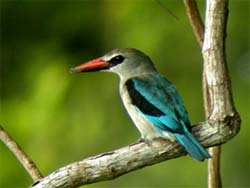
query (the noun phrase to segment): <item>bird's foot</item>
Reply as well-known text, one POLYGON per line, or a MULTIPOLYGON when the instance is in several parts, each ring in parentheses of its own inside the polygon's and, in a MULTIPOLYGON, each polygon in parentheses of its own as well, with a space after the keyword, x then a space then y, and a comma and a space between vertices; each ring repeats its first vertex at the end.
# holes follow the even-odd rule
POLYGON ((134 143, 129 146, 131 146, 142 143, 144 143, 149 146, 151 146, 151 144, 150 140, 148 140, 144 138, 140 137, 142 138, 140 138, 134 143))
POLYGON ((147 141, 145 139, 141 137, 141 138, 138 139, 135 144, 137 144, 147 141))

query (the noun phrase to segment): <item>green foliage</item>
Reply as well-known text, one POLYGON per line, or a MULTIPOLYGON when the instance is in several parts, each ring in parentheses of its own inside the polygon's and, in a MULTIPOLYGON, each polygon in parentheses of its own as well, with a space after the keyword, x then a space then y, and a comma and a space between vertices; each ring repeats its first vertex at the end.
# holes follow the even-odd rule
MULTIPOLYGON (((118 77, 105 73, 69 74, 69 68, 88 60, 102 55, 111 49, 119 47, 133 47, 138 48, 150 55, 161 73, 165 75, 176 84, 184 99, 192 122, 195 123, 204 119, 203 112, 201 81, 202 59, 199 47, 194 37, 186 15, 183 3, 179 1, 161 1, 165 8, 156 1, 129 0, 117 1, 113 0, 59 1, 7 1, 1 0, 1 7, 1 101, 0 122, 32 158, 43 173, 45 175, 68 163, 133 143, 140 136, 137 132, 122 106, 118 92, 118 77), (166 8, 178 17, 178 21, 168 12, 166 8)), ((249 2, 245 0, 239 1, 230 1, 230 10, 227 37, 227 56, 236 106, 242 118, 242 128, 238 136, 223 146, 222 161, 222 174, 224 187, 249 187, 249 103, 249 24, 247 20, 249 16, 249 2)), ((199 163, 189 157, 183 157, 146 168, 123 176, 115 180, 86 186, 89 187, 205 187, 207 179, 206 174, 206 162, 199 163)), ((4 145, 0 142, 0 187, 26 187, 33 182, 22 167, 4 145)), ((201 1, 198 6, 204 10, 205 4, 201 1)))

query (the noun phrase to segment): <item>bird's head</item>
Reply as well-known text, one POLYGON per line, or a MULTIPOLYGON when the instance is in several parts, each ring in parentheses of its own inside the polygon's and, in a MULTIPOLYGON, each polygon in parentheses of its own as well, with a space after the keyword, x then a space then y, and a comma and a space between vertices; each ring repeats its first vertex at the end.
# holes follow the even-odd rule
POLYGON ((156 70, 152 62, 149 57, 142 52, 136 49, 130 48, 122 48, 120 49, 116 49, 110 52, 99 58, 97 58, 82 64, 71 69, 72 72, 82 72, 103 71, 108 71, 116 73, 122 78, 128 78, 136 75, 150 73, 156 71, 156 70))

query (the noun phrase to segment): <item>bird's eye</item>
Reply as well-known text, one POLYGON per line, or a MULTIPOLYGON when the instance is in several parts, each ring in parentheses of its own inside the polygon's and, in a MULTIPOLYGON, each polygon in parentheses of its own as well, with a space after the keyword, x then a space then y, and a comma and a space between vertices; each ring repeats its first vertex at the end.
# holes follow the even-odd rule
POLYGON ((123 62, 125 58, 121 55, 119 55, 114 57, 108 62, 114 65, 119 64, 123 62))

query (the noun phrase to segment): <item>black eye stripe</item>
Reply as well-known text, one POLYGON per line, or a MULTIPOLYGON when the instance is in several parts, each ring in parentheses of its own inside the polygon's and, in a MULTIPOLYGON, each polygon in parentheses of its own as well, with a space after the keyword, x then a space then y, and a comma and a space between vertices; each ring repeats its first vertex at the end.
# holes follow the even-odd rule
POLYGON ((123 62, 125 58, 121 55, 118 55, 112 58, 110 59, 112 60, 107 61, 110 63, 114 65, 115 65, 119 64, 123 62))

